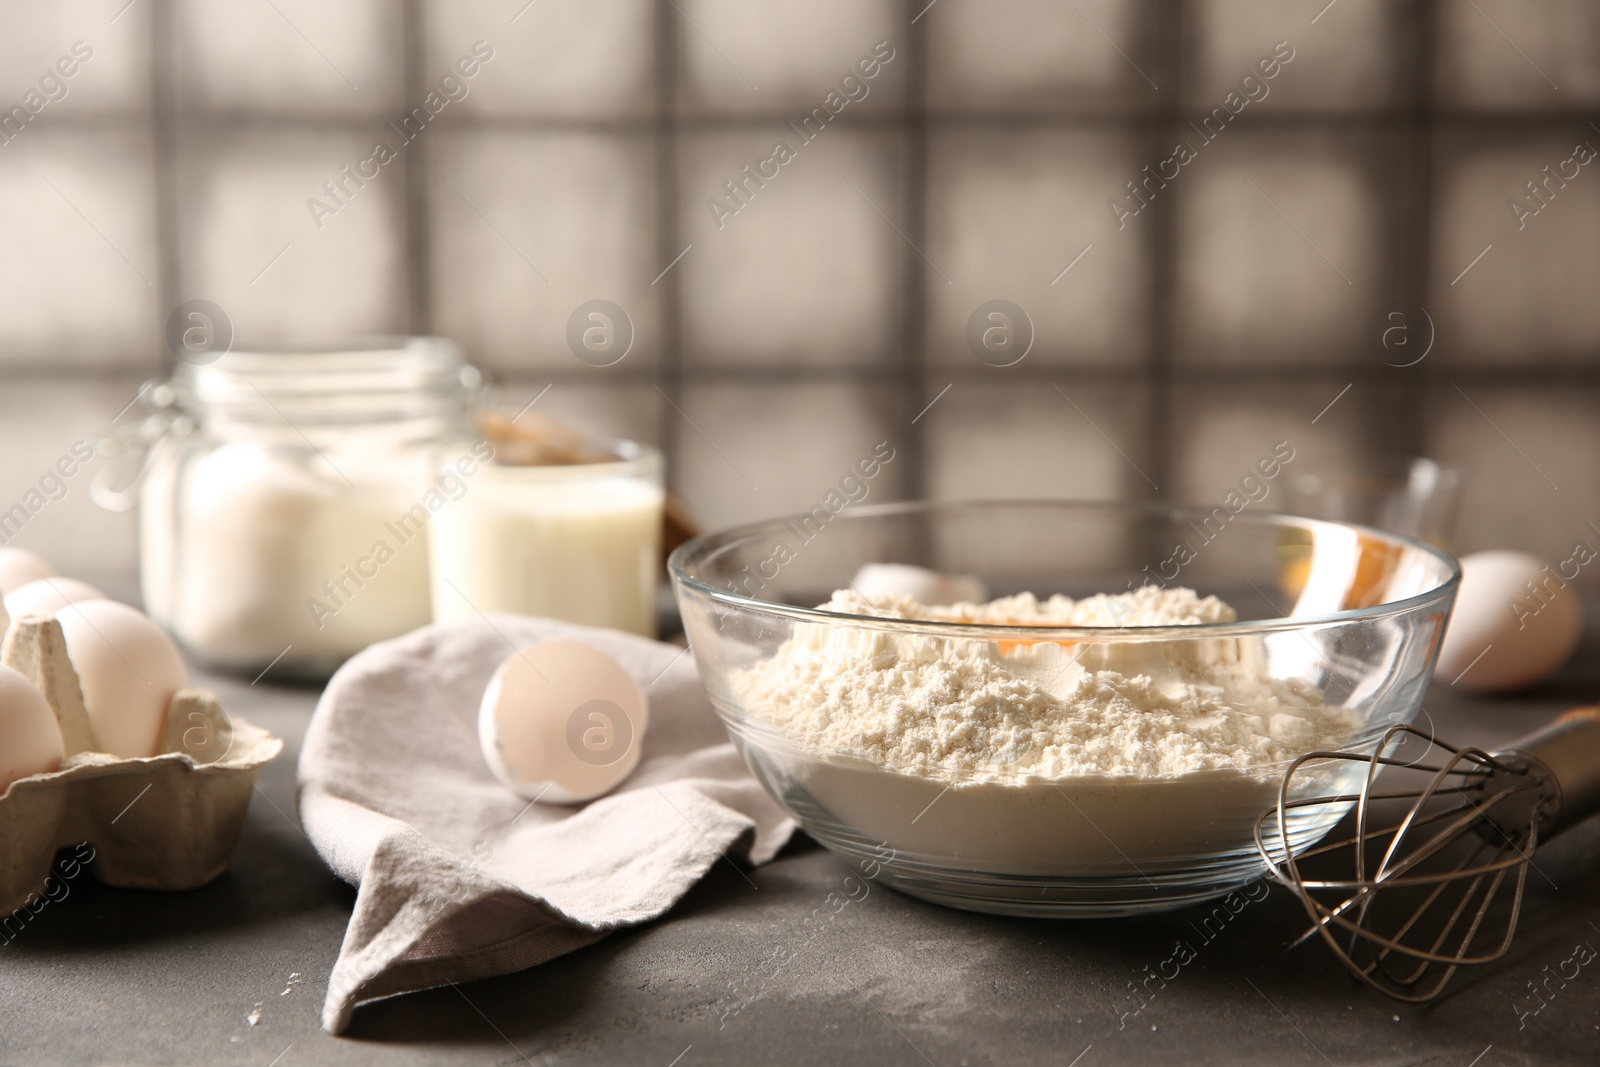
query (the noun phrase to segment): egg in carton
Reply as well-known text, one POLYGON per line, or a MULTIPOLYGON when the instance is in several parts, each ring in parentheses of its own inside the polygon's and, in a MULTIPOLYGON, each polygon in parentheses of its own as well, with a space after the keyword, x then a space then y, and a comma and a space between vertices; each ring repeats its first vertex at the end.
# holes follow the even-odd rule
POLYGON ((182 890, 204 886, 228 870, 260 769, 281 753, 283 741, 246 721, 228 717, 211 691, 182 687, 170 700, 157 754, 147 758, 123 758, 101 751, 60 622, 44 616, 24 616, 9 625, 0 607, 0 628, 5 634, 0 663, 23 675, 43 697, 60 729, 64 758, 58 770, 19 779, 0 792, 0 917, 13 913, 45 888, 58 850, 86 842, 93 848, 95 877, 104 884, 128 888, 182 890))

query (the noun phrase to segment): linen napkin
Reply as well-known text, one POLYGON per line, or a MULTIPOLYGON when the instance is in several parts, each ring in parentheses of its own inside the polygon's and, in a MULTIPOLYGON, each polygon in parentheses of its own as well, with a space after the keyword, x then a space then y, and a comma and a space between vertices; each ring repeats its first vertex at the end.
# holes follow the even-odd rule
POLYGON ((490 615, 465 623, 428 627, 369 648, 348 661, 329 683, 310 724, 299 764, 301 818, 311 841, 334 872, 360 889, 325 1001, 322 1025, 335 1035, 347 1028, 359 1003, 520 970, 597 941, 611 931, 657 918, 675 904, 719 859, 756 865, 769 861, 793 833, 794 825, 748 773, 699 685, 693 657, 678 647, 622 633, 518 616, 490 615), (532 803, 504 788, 491 774, 479 749, 478 705, 495 669, 518 649, 555 637, 581 641, 614 657, 646 692, 650 706, 640 765, 614 793, 580 806, 532 803))

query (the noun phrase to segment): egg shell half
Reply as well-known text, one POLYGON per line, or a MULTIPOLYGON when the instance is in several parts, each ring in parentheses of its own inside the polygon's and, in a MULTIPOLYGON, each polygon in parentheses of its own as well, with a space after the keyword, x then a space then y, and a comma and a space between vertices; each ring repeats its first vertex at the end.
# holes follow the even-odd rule
POLYGON ((626 779, 638 764, 649 719, 646 697, 632 676, 612 657, 578 641, 556 640, 524 648, 504 661, 491 679, 480 706, 479 733, 484 757, 495 777, 519 795, 549 803, 575 804, 604 795, 626 779))
POLYGON ((108 600, 90 600, 69 605, 55 616, 64 634, 68 655, 79 678, 88 715, 101 751, 124 758, 148 758, 158 753, 172 697, 187 681, 186 669, 175 644, 157 624, 132 607, 108 600))
POLYGON ((13 619, 29 615, 53 617, 68 604, 89 600, 107 599, 102 591, 84 581, 63 577, 48 577, 24 584, 4 596, 4 604, 7 612, 13 619))
POLYGON ((42 557, 28 550, 12 547, 0 547, 0 596, 9 595, 12 591, 41 578, 54 577, 57 571, 42 557))
POLYGON ((12 668, 0 666, 0 796, 18 779, 57 771, 63 759, 63 744, 57 721, 44 697, 25 676, 12 668))
POLYGON ((866 563, 856 572, 851 584, 856 591, 868 598, 890 596, 911 598, 925 605, 943 606, 959 603, 980 603, 988 599, 987 587, 979 578, 965 575, 951 575, 912 565, 888 563, 866 563))
POLYGON ((1523 552, 1496 550, 1470 554, 1461 558, 1461 583, 1440 652, 1435 678, 1458 688, 1478 692, 1506 692, 1532 685, 1558 670, 1573 653, 1581 637, 1581 609, 1577 596, 1556 570, 1537 557, 1523 552))

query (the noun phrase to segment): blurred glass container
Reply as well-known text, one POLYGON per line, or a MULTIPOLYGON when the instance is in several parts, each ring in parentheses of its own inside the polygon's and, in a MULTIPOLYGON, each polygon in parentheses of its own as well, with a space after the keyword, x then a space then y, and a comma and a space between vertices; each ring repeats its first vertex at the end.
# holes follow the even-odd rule
POLYGON ((1459 506, 1461 474, 1430 459, 1418 457, 1396 462, 1371 474, 1346 476, 1301 474, 1289 480, 1287 512, 1305 517, 1367 526, 1423 540, 1450 551, 1459 506))
POLYGON ((654 637, 664 497, 662 456, 655 448, 628 441, 598 443, 605 454, 603 461, 548 465, 515 465, 496 462, 484 465, 460 500, 439 514, 432 529, 433 618, 439 624, 474 618, 481 612, 507 612, 557 618, 654 637))
POLYGON ((147 416, 137 430, 112 443, 138 480, 120 492, 108 482, 97 486, 96 497, 104 506, 141 508, 141 581, 146 608, 207 667, 322 678, 365 646, 427 624, 431 617, 427 542, 442 455, 469 454, 473 437, 469 410, 482 379, 453 343, 437 338, 382 338, 335 348, 235 351, 203 366, 180 362, 171 380, 146 389, 147 416))
MULTIPOLYGON (((1418 457, 1390 462, 1365 475, 1328 475, 1304 473, 1288 480, 1286 512, 1299 516, 1368 527, 1421 540, 1447 551, 1453 551, 1452 541, 1459 503, 1461 480, 1459 472, 1426 458, 1418 457)), ((1365 606, 1393 560, 1380 540, 1362 533, 1363 552, 1344 607, 1348 609, 1365 606)), ((1304 547, 1294 530, 1285 530, 1279 586, 1287 597, 1300 597, 1311 579, 1304 547)))

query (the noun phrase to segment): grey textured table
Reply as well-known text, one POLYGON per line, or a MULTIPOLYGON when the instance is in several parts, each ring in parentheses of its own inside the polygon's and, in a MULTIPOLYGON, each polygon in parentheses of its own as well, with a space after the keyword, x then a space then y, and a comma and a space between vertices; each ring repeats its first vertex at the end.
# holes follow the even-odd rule
MULTIPOLYGON (((0 1064, 222 1065, 612 1063, 689 1067, 712 1063, 1050 1064, 1083 1067, 1128 1063, 1476 1065, 1600 1062, 1600 960, 1535 1003, 1528 983, 1546 980, 1580 942, 1600 948, 1600 819, 1540 851, 1519 937, 1507 960, 1461 979, 1447 1000, 1427 1008, 1400 1007, 1354 984, 1319 945, 1286 956, 1282 948, 1303 926, 1300 907, 1282 888, 1247 908, 1209 941, 1194 927, 1197 911, 1139 920, 1056 922, 995 918, 942 909, 879 888, 834 915, 823 903, 849 872, 829 854, 802 838, 770 866, 746 874, 722 864, 666 918, 522 974, 400 998, 362 1009, 350 1034, 336 1040, 318 1028, 322 998, 355 891, 331 877, 298 828, 293 797, 298 744, 315 702, 316 692, 210 679, 228 707, 288 739, 288 751, 263 775, 232 873, 201 891, 173 895, 107 889, 81 877, 0 953, 0 1064), (1189 941, 1198 955, 1135 1016, 1132 987, 1170 955, 1177 939, 1189 941)), ((1600 650, 1594 637, 1560 679, 1512 701, 1469 701, 1435 690, 1426 705, 1443 735, 1484 744, 1509 740, 1568 707, 1600 700, 1600 650)))

